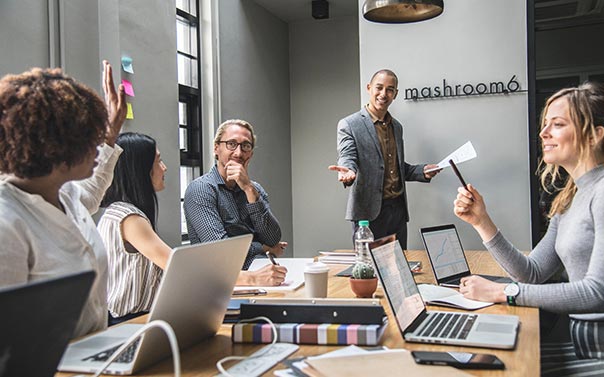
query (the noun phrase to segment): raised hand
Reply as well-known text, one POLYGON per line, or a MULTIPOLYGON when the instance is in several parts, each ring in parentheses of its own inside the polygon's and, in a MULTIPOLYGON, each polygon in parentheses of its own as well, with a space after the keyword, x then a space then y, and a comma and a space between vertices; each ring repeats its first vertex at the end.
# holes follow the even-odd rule
POLYGON ((459 187, 457 196, 454 202, 454 212, 457 217, 470 224, 477 230, 483 241, 488 241, 496 234, 497 230, 496 226, 492 221, 486 209, 486 206, 483 198, 477 190, 470 184, 468 184, 467 188, 459 187))
POLYGON ((105 141, 108 145, 113 146, 120 132, 122 126, 126 118, 127 110, 124 87, 120 84, 118 88, 119 93, 116 91, 112 74, 112 68, 108 61, 103 60, 103 89, 108 115, 108 122, 105 141))

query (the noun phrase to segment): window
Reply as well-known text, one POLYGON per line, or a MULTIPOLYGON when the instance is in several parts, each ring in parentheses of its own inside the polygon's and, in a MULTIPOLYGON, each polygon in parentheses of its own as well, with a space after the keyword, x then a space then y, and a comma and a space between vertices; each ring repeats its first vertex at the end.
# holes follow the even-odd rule
POLYGON ((201 175, 202 157, 201 151, 202 135, 200 131, 201 123, 201 114, 199 82, 200 73, 199 44, 199 21, 198 14, 199 4, 198 0, 176 0, 177 62, 179 93, 179 125, 180 170, 181 200, 181 225, 183 241, 188 241, 188 235, 183 207, 184 193, 190 182, 201 175))

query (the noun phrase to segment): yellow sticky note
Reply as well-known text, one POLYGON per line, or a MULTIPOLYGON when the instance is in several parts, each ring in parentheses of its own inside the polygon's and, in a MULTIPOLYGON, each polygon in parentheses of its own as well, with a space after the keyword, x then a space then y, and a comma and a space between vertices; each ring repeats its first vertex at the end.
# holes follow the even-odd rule
POLYGON ((126 119, 134 119, 134 116, 132 107, 131 103, 127 103, 127 112, 126 119))

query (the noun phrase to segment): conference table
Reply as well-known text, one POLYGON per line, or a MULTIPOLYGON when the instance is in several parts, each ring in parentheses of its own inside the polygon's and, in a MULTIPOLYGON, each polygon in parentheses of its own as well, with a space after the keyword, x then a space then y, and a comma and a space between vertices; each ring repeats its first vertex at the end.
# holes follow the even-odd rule
MULTIPOLYGON (((412 343, 404 341, 392 315, 386 298, 380 287, 373 296, 380 299, 390 319, 381 344, 390 348, 404 348, 410 350, 445 351, 484 353, 496 354, 505 364, 507 368, 503 371, 469 370, 465 372, 478 376, 540 376, 539 319, 538 309, 534 308, 498 304, 475 311, 479 313, 502 314, 511 314, 519 316, 521 323, 515 350, 499 350, 484 348, 452 346, 412 343)), ((187 377, 212 376, 217 375, 216 361, 228 355, 249 355, 265 345, 255 344, 236 344, 231 342, 231 325, 223 324, 215 337, 181 351, 182 375, 187 377)), ((487 251, 465 251, 471 271, 476 273, 506 276, 487 251)), ((334 276, 348 265, 330 265, 328 296, 335 298, 354 298, 347 278, 334 276)), ((425 250, 405 251, 408 260, 422 261, 423 271, 414 275, 417 283, 435 283, 425 250)), ((141 371, 137 376, 173 376, 171 357, 141 371)), ((289 357, 314 356, 335 350, 343 346, 300 345, 299 350, 289 357)), ((294 292, 280 293, 270 293, 268 297, 305 297, 304 286, 294 292)), ((457 310, 444 307, 428 306, 428 310, 455 311, 457 310)), ((278 364, 264 376, 272 376, 274 370, 284 369, 283 364, 278 364)), ((74 373, 57 373, 56 377, 74 376, 74 373)), ((146 318, 140 317, 130 322, 144 322, 146 318)))

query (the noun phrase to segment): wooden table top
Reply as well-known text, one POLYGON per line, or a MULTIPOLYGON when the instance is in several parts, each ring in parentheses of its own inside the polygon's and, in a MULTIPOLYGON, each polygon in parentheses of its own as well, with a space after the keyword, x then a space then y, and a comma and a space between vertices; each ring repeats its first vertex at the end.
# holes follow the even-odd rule
MULTIPOLYGON (((411 343, 404 341, 392 316, 386 299, 380 287, 374 296, 382 299, 382 303, 390 318, 389 324, 382 339, 382 344, 390 348, 403 348, 411 350, 455 351, 462 352, 489 353, 497 355, 506 365, 506 371, 495 371, 479 370, 466 372, 478 376, 540 376, 539 321, 538 309, 525 307, 511 307, 507 305, 495 305, 476 311, 478 313, 503 314, 514 314, 520 317, 521 325, 515 350, 499 350, 483 348, 438 345, 411 343)), ((182 375, 188 377, 213 376, 218 373, 214 363, 221 358, 230 355, 248 355, 265 345, 231 343, 231 325, 222 325, 216 336, 181 352, 182 375)), ((486 251, 465 251, 471 271, 478 273, 504 276, 503 271, 486 251)), ((328 297, 353 298, 353 294, 349 287, 348 278, 333 276, 348 266, 344 265, 331 265, 328 297)), ((431 283, 435 282, 425 251, 406 251, 408 260, 422 261, 423 272, 414 275, 418 283, 431 283)), ((143 370, 136 376, 172 376, 172 359, 165 359, 157 364, 143 370)), ((299 350, 290 357, 296 357, 316 355, 335 350, 343 346, 301 345, 299 350)), ((271 293, 270 297, 304 297, 304 287, 294 292, 280 293, 271 293)), ((456 310, 443 307, 429 306, 429 310, 455 311, 456 310)), ((283 365, 279 364, 264 376, 272 376, 274 370, 283 369, 283 365)), ((57 377, 75 376, 71 373, 56 373, 57 377)), ((146 317, 140 317, 132 322, 144 322, 146 317)))

